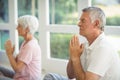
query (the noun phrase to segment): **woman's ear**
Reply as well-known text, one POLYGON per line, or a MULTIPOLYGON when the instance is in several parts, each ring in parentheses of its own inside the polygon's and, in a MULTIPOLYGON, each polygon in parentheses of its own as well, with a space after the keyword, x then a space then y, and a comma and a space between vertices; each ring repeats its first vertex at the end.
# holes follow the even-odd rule
POLYGON ((31 31, 30 30, 29 27, 26 27, 26 31, 27 33, 31 31))

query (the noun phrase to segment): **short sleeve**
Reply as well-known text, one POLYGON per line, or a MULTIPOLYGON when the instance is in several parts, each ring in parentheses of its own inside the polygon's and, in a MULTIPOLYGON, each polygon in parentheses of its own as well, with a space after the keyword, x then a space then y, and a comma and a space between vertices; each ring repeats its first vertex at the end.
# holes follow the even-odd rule
POLYGON ((103 76, 104 76, 106 72, 109 68, 111 64, 112 58, 111 50, 110 50, 107 48, 102 46, 102 47, 97 48, 93 53, 91 59, 90 57, 90 61, 87 71, 89 71, 98 75, 103 76))
POLYGON ((18 58, 18 60, 22 61, 27 64, 29 64, 31 62, 33 54, 32 56, 32 54, 33 50, 32 52, 32 47, 28 45, 24 47, 20 50, 20 52, 18 58))

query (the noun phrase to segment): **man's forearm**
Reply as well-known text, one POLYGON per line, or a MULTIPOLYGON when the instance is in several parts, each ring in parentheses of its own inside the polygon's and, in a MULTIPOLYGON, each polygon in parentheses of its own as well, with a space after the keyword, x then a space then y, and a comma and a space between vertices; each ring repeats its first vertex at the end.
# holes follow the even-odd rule
POLYGON ((69 79, 71 79, 75 78, 74 70, 73 69, 73 65, 71 60, 70 59, 67 65, 67 74, 69 79))
POLYGON ((72 60, 73 67, 75 75, 76 80, 85 80, 85 73, 83 69, 79 58, 77 59, 72 60))

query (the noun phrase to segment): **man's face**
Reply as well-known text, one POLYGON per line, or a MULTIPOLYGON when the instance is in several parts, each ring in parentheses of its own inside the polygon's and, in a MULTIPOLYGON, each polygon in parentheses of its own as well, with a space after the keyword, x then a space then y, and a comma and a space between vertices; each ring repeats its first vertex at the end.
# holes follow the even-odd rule
POLYGON ((83 12, 79 20, 79 21, 78 25, 80 29, 79 32, 80 30, 79 34, 85 36, 85 37, 89 35, 90 35, 90 33, 92 30, 93 25, 88 12, 83 12))

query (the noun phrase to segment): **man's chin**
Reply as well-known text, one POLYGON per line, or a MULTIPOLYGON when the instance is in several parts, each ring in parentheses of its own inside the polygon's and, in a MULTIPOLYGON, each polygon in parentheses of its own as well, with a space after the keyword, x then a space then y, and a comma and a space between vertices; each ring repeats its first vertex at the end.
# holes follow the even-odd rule
POLYGON ((84 36, 84 34, 80 32, 78 33, 82 36, 84 36))
POLYGON ((81 31, 80 30, 79 34, 82 35, 81 31))

